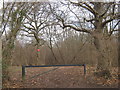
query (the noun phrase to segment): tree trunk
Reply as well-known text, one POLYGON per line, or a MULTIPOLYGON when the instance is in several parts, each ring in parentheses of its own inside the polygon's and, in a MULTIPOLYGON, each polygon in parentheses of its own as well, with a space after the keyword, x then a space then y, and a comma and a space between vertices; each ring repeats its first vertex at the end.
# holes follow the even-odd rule
POLYGON ((5 83, 5 81, 9 81, 10 79, 9 72, 9 68, 7 67, 11 66, 12 53, 14 48, 14 42, 16 38, 16 36, 14 37, 13 35, 12 38, 11 36, 7 42, 6 40, 6 44, 3 46, 3 52, 2 53, 3 57, 2 64, 3 76, 3 80, 4 82, 2 83, 5 83))
POLYGON ((98 60, 97 66, 97 70, 98 72, 94 74, 98 74, 96 75, 99 76, 103 77, 103 76, 107 77, 111 77, 110 71, 112 58, 110 57, 111 55, 112 48, 110 42, 111 41, 109 36, 105 36, 101 33, 95 33, 93 37, 94 37, 94 44, 96 48, 97 52, 98 60))
POLYGON ((0 90, 2 86, 2 41, 0 37, 0 90))

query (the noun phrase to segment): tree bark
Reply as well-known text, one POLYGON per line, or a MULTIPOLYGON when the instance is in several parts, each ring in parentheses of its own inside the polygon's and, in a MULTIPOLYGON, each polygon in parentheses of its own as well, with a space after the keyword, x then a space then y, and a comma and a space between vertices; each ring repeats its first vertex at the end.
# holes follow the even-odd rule
POLYGON ((102 76, 100 77, 104 76, 107 77, 111 77, 110 71, 112 58, 111 59, 111 55, 112 51, 111 53, 112 49, 111 44, 111 40, 109 36, 104 36, 104 34, 102 33, 95 33, 93 34, 94 40, 94 44, 96 48, 97 52, 98 61, 97 66, 97 71, 100 73, 97 73, 97 76, 102 76))
POLYGON ((2 41, 0 37, 0 90, 2 86, 2 41))

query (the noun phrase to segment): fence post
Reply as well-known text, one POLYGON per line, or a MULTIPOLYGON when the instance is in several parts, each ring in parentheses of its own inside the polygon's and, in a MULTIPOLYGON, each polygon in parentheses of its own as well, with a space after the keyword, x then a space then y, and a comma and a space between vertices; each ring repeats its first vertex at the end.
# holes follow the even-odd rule
POLYGON ((25 80, 25 66, 22 66, 22 80, 25 80))
POLYGON ((84 68, 84 75, 86 75, 86 64, 83 64, 84 68))

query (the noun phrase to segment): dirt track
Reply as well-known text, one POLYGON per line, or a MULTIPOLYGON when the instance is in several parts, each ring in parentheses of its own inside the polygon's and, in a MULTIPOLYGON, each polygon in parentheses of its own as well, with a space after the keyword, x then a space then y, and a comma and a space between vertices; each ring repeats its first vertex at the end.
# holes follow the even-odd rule
POLYGON ((116 84, 111 86, 104 86, 90 83, 90 82, 94 82, 94 80, 90 75, 90 73, 88 78, 88 74, 89 73, 88 71, 86 78, 84 75, 83 71, 83 67, 78 67, 79 66, 75 67, 61 67, 55 70, 48 73, 42 75, 38 75, 39 74, 43 72, 47 71, 51 69, 53 69, 53 67, 49 68, 30 68, 26 69, 27 73, 26 71, 26 80, 23 82, 21 78, 21 71, 19 70, 17 70, 11 73, 11 82, 9 86, 9 87, 14 88, 93 88, 110 87, 114 87, 118 86, 116 84), (30 78, 33 76, 35 76, 34 78, 30 78), (38 76, 36 76, 37 74, 38 76))

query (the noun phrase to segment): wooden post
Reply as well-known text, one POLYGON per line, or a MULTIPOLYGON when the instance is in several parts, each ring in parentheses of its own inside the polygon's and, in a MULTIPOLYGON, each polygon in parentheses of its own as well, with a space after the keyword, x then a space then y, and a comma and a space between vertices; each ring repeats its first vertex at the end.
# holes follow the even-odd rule
POLYGON ((22 80, 25 80, 25 66, 22 66, 22 80))
POLYGON ((84 66, 84 75, 86 75, 86 64, 82 65, 84 66))

